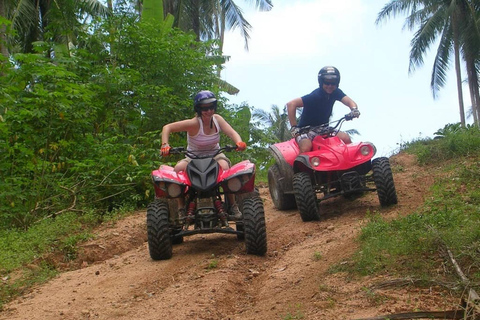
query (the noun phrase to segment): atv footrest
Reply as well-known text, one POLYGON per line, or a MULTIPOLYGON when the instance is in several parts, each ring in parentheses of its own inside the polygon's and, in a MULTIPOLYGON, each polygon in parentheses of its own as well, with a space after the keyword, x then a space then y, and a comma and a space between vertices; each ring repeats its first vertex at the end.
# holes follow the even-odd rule
POLYGON ((219 233, 234 234, 241 234, 244 232, 237 231, 230 227, 226 227, 228 228, 210 228, 200 229, 184 230, 174 235, 178 237, 181 236, 187 236, 197 234, 219 233))

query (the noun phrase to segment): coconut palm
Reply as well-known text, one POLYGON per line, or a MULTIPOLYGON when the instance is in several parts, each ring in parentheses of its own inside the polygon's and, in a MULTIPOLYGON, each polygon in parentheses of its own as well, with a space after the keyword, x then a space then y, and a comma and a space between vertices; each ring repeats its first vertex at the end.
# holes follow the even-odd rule
POLYGON ((33 42, 50 40, 62 44, 76 43, 76 33, 82 25, 82 21, 78 20, 90 16, 105 15, 109 12, 100 0, 59 0, 55 1, 41 0, 0 0, 0 10, 3 10, 2 16, 12 22, 12 27, 16 34, 15 37, 2 34, 5 37, 2 42, 2 54, 7 54, 7 52, 3 47, 7 43, 9 49, 21 52, 33 52, 33 42))
MULTIPOLYGON (((463 102, 462 83, 460 61, 460 51, 463 47, 465 58, 466 39, 464 35, 468 25, 475 15, 465 9, 471 1, 467 0, 393 0, 385 5, 378 15, 376 22, 377 24, 391 16, 394 16, 400 13, 407 13, 406 26, 411 30, 419 26, 411 42, 410 61, 409 72, 413 72, 418 67, 423 65, 423 57, 431 45, 439 38, 439 44, 432 71, 431 86, 434 98, 438 97, 438 91, 445 85, 447 71, 450 66, 451 54, 453 50, 455 65, 460 115, 462 125, 465 125, 465 114, 463 102)), ((467 63, 467 72, 469 79, 474 76, 469 71, 468 61, 467 63)), ((472 102, 475 98, 472 94, 472 102)), ((479 37, 474 41, 479 41, 479 37)))
POLYGON ((480 104, 479 81, 479 76, 480 68, 479 70, 480 48, 480 33, 478 21, 480 13, 480 1, 476 0, 472 0, 461 7, 462 11, 462 20, 461 20, 463 28, 462 37, 462 44, 463 54, 466 64, 467 73, 471 99, 474 122, 480 127, 480 104))
POLYGON ((253 120, 258 123, 265 129, 270 132, 271 136, 275 141, 273 142, 280 142, 288 140, 291 136, 289 129, 288 121, 288 117, 285 106, 282 113, 277 105, 272 105, 270 113, 262 109, 254 109, 252 116, 253 120))
MULTIPOLYGON (((193 30, 197 36, 199 40, 204 40, 215 39, 219 40, 220 53, 222 51, 225 31, 239 29, 245 42, 245 48, 248 49, 249 33, 252 27, 244 17, 241 8, 232 0, 164 0, 164 6, 165 12, 174 15, 176 19, 176 26, 186 31, 193 30)), ((260 11, 269 11, 273 6, 270 0, 255 0, 255 7, 260 11)))
MULTIPOLYGON (((289 122, 286 105, 281 113, 278 106, 272 104, 271 113, 261 109, 255 109, 253 113, 252 117, 255 121, 260 123, 263 128, 270 132, 276 142, 282 142, 291 139, 290 127, 289 122)), ((353 135, 359 135, 360 133, 355 129, 350 129, 345 131, 347 133, 352 136, 353 135)), ((303 110, 297 109, 297 119, 299 119, 303 110)))

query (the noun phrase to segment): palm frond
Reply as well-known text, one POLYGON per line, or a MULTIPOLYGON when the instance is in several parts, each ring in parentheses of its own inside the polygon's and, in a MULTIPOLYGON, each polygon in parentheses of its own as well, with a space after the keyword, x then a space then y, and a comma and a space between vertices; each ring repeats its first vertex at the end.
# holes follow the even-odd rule
POLYGON ((445 86, 447 77, 447 71, 449 70, 450 62, 450 58, 453 46, 453 31, 450 24, 447 24, 444 29, 442 35, 434 62, 433 66, 431 82, 432 93, 435 100, 438 96, 439 90, 445 86))
POLYGON ((243 13, 240 7, 235 4, 233 0, 221 0, 220 2, 223 9, 224 10, 226 27, 231 30, 234 30, 238 28, 244 40, 245 44, 244 46, 247 51, 248 49, 248 41, 250 37, 249 33, 251 29, 251 25, 246 20, 243 16, 243 13))
POLYGON ((432 43, 434 43, 437 38, 438 34, 440 34, 445 24, 445 18, 444 14, 440 12, 436 12, 427 20, 423 21, 419 29, 414 35, 414 37, 411 42, 410 61, 409 72, 413 72, 417 66, 423 66, 423 57, 425 53, 429 48, 432 43))

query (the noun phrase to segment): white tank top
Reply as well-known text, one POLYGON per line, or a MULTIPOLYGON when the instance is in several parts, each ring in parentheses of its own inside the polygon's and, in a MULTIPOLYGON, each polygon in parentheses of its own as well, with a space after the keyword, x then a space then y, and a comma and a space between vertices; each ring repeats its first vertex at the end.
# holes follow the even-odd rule
POLYGON ((205 135, 204 131, 202 118, 198 117, 197 118, 199 122, 199 129, 198 133, 194 136, 187 135, 187 151, 193 151, 199 155, 206 155, 213 154, 212 150, 218 150, 220 147, 219 143, 220 139, 220 132, 221 130, 218 124, 217 120, 213 115, 213 123, 218 131, 210 135, 205 135))

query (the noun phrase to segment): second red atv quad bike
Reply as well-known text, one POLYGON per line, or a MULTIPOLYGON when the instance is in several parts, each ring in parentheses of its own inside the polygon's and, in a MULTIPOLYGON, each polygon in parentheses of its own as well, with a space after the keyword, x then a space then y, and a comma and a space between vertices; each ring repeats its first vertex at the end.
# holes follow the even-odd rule
POLYGON ((300 154, 298 146, 294 138, 288 141, 269 146, 276 163, 268 169, 268 183, 271 196, 275 207, 281 210, 287 210, 297 207, 303 221, 319 220, 321 216, 320 202, 333 197, 340 196, 347 198, 353 198, 367 191, 376 191, 381 205, 388 206, 397 203, 397 196, 390 164, 387 157, 373 158, 376 152, 376 148, 372 143, 364 142, 345 144, 337 135, 339 128, 344 121, 353 119, 349 114, 331 123, 316 127, 301 127, 299 134, 306 133, 312 129, 319 134, 312 141, 312 151, 300 154), (336 123, 335 127, 329 126, 336 123))

